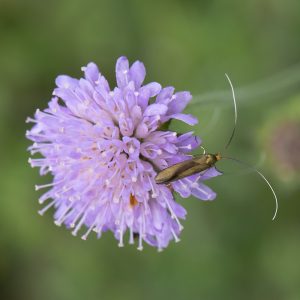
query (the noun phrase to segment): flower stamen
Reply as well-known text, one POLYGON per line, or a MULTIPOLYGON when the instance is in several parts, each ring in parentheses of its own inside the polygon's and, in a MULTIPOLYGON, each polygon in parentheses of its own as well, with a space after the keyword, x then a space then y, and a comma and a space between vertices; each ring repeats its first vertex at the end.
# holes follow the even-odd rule
POLYGON ((130 194, 130 207, 133 208, 137 205, 138 205, 139 202, 137 201, 136 197, 132 194, 130 194))

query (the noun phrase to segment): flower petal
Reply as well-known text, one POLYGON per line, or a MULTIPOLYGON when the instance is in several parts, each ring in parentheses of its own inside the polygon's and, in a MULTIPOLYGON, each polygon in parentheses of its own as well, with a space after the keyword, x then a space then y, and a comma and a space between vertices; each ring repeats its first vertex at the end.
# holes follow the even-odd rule
POLYGON ((84 72, 85 76, 85 78, 91 82, 91 83, 95 84, 95 82, 97 82, 101 74, 100 73, 98 67, 95 63, 91 62, 85 67, 83 67, 84 72))
POLYGON ((144 92, 147 91, 149 98, 154 97, 159 93, 161 89, 161 85, 159 83, 155 82, 150 82, 152 83, 149 83, 145 85, 141 88, 140 92, 144 92))
POLYGON ((185 123, 186 123, 192 126, 198 123, 198 119, 195 117, 189 114, 184 114, 179 113, 169 116, 169 118, 176 119, 184 122, 185 123))
POLYGON ((135 136, 138 138, 144 138, 148 135, 149 131, 148 132, 148 127, 145 123, 141 123, 137 126, 135 136))
POLYGON ((139 89, 145 78, 146 74, 146 72, 144 64, 139 61, 136 61, 130 68, 130 80, 133 80, 135 84, 135 88, 138 89, 139 89))
POLYGON ((196 184, 191 187, 191 191, 193 195, 194 196, 199 199, 204 200, 214 200, 216 196, 216 193, 212 191, 209 187, 203 184, 198 182, 196 186, 196 184))
POLYGON ((166 87, 161 90, 156 99, 156 103, 168 104, 171 100, 171 98, 173 94, 175 89, 174 88, 174 87, 169 86, 171 87, 166 87))
POLYGON ((175 191, 179 193, 181 197, 186 198, 187 198, 191 195, 191 191, 188 184, 183 180, 179 180, 172 183, 172 187, 173 187, 175 191))
POLYGON ((146 109, 144 113, 144 116, 152 116, 163 115, 167 112, 168 108, 166 105, 162 104, 150 104, 146 109))
POLYGON ((201 143, 201 139, 198 137, 193 135, 193 132, 188 132, 188 133, 180 135, 177 139, 177 143, 176 144, 180 150, 184 152, 188 152, 198 147, 201 143))
POLYGON ((222 173, 218 171, 215 167, 214 167, 207 169, 203 174, 202 176, 201 174, 201 181, 203 180, 207 180, 212 178, 213 177, 219 176, 223 174, 222 173))
POLYGON ((59 75, 56 79, 55 81, 56 85, 60 88, 68 89, 69 88, 73 88, 78 85, 79 80, 78 80, 66 75, 59 75))
POLYGON ((185 108, 192 98, 192 95, 188 92, 184 91, 186 92, 179 92, 174 95, 174 99, 169 103, 168 108, 168 114, 174 114, 182 112, 185 108))
POLYGON ((128 60, 124 55, 117 60, 116 67, 116 74, 117 84, 119 88, 123 88, 128 84, 129 80, 128 75, 129 77, 129 64, 128 60))

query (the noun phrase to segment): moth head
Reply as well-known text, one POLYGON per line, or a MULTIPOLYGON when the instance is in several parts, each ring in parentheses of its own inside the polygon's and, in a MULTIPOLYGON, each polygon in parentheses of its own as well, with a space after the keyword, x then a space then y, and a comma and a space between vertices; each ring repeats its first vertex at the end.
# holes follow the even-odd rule
POLYGON ((206 156, 205 164, 206 162, 206 164, 211 166, 213 165, 222 158, 220 153, 216 153, 218 154, 206 154, 205 158, 206 156))
POLYGON ((221 154, 219 151, 216 155, 215 153, 215 157, 217 161, 221 160, 222 158, 221 154))

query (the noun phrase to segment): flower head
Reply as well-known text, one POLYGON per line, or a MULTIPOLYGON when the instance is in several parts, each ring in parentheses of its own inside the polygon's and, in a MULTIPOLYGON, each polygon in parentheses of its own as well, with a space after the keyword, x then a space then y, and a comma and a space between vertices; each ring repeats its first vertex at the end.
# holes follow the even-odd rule
POLYGON ((201 182, 219 174, 213 167, 201 175, 194 175, 173 183, 172 186, 157 185, 154 179, 158 171, 189 158, 188 153, 200 145, 200 139, 191 132, 179 135, 175 132, 161 129, 163 124, 172 119, 178 119, 190 125, 197 124, 197 118, 181 112, 192 98, 189 92, 175 92, 173 87, 161 88, 160 84, 154 82, 142 85, 146 74, 144 65, 137 60, 130 68, 127 58, 121 56, 116 63, 117 88, 111 89, 108 83, 93 62, 82 68, 85 78, 77 79, 65 75, 57 76, 54 92, 48 108, 43 111, 37 110, 34 119, 28 118, 29 122, 36 123, 26 136, 35 143, 29 147, 31 154, 40 153, 42 158, 29 159, 31 166, 40 168, 40 174, 44 175, 50 172, 53 176, 53 183, 35 187, 36 189, 51 188, 38 199, 40 203, 48 202, 40 212, 42 214, 51 207, 55 207, 55 224, 60 225, 65 224, 68 228, 72 228, 72 234, 77 235, 82 227, 87 227, 81 238, 86 239, 92 230, 100 237, 103 232, 111 230, 119 242, 119 246, 123 246, 124 235, 129 230, 129 243, 134 243, 134 235, 138 240, 138 249, 142 249, 143 241, 160 249, 166 248, 170 240, 178 241, 182 226, 179 220, 185 218, 186 210, 174 200, 173 190, 185 198, 191 195, 203 200, 212 200, 216 194, 201 182))

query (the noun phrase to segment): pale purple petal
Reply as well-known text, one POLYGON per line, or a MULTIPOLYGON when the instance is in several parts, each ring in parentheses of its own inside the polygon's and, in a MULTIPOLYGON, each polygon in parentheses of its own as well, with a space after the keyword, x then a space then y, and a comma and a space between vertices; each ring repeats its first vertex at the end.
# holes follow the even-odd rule
POLYGON ((189 114, 186 114, 179 113, 169 116, 169 118, 176 119, 182 121, 187 124, 192 126, 198 123, 198 119, 195 117, 189 114))
POLYGON ((91 82, 91 83, 95 84, 99 79, 101 74, 100 73, 98 67, 95 63, 91 62, 85 67, 83 67, 84 72, 85 76, 85 78, 91 82))
POLYGON ((223 174, 214 167, 213 167, 211 168, 210 168, 203 173, 203 175, 201 175, 201 180, 207 180, 212 178, 213 177, 222 175, 223 174))
POLYGON ((161 85, 155 82, 153 82, 141 87, 138 92, 136 92, 137 97, 139 106, 143 109, 141 110, 145 110, 148 104, 150 99, 158 94, 161 88, 161 85))
POLYGON ((182 180, 177 180, 179 181, 175 181, 172 185, 175 191, 179 193, 181 197, 186 198, 190 197, 191 193, 191 191, 189 185, 189 184, 182 180))
POLYGON ((124 88, 129 82, 129 77, 128 79, 129 73, 129 63, 127 58, 123 56, 118 59, 116 65, 116 74, 117 84, 119 88, 124 88))
POLYGON ((137 89, 140 88, 140 87, 144 80, 146 75, 146 71, 144 65, 144 64, 139 61, 136 61, 130 68, 130 79, 134 81, 136 90, 137 89))
POLYGON ((161 90, 156 99, 156 103, 168 104, 171 100, 171 98, 174 92, 174 87, 166 87, 161 90))
POLYGON ((192 98, 192 95, 188 92, 177 92, 173 97, 175 98, 169 103, 168 108, 168 114, 175 114, 180 112, 183 111, 192 98))
POLYGON ((148 135, 149 129, 148 131, 148 127, 145 123, 142 123, 138 124, 138 125, 136 129, 136 134, 135 132, 136 137, 141 139, 146 137, 148 135))
POLYGON ((144 113, 144 116, 151 116, 164 115, 167 111, 168 107, 166 105, 162 104, 152 104, 148 106, 144 113))
POLYGON ((148 95, 151 99, 151 97, 155 97, 160 91, 161 89, 161 85, 159 83, 155 82, 151 82, 151 83, 144 85, 140 90, 141 94, 143 92, 147 92, 148 95))
POLYGON ((69 76, 65 75, 59 75, 56 79, 55 81, 56 85, 60 88, 67 89, 76 87, 78 83, 78 79, 75 79, 69 76))
POLYGON ((192 186, 191 191, 193 196, 202 200, 211 200, 215 199, 216 195, 216 193, 212 191, 209 187, 204 185, 205 184, 200 183, 196 184, 198 185, 192 186))
POLYGON ((178 137, 176 145, 177 145, 180 150, 184 152, 188 152, 198 147, 201 143, 201 139, 198 137, 193 135, 193 132, 188 132, 190 133, 183 134, 178 137))

